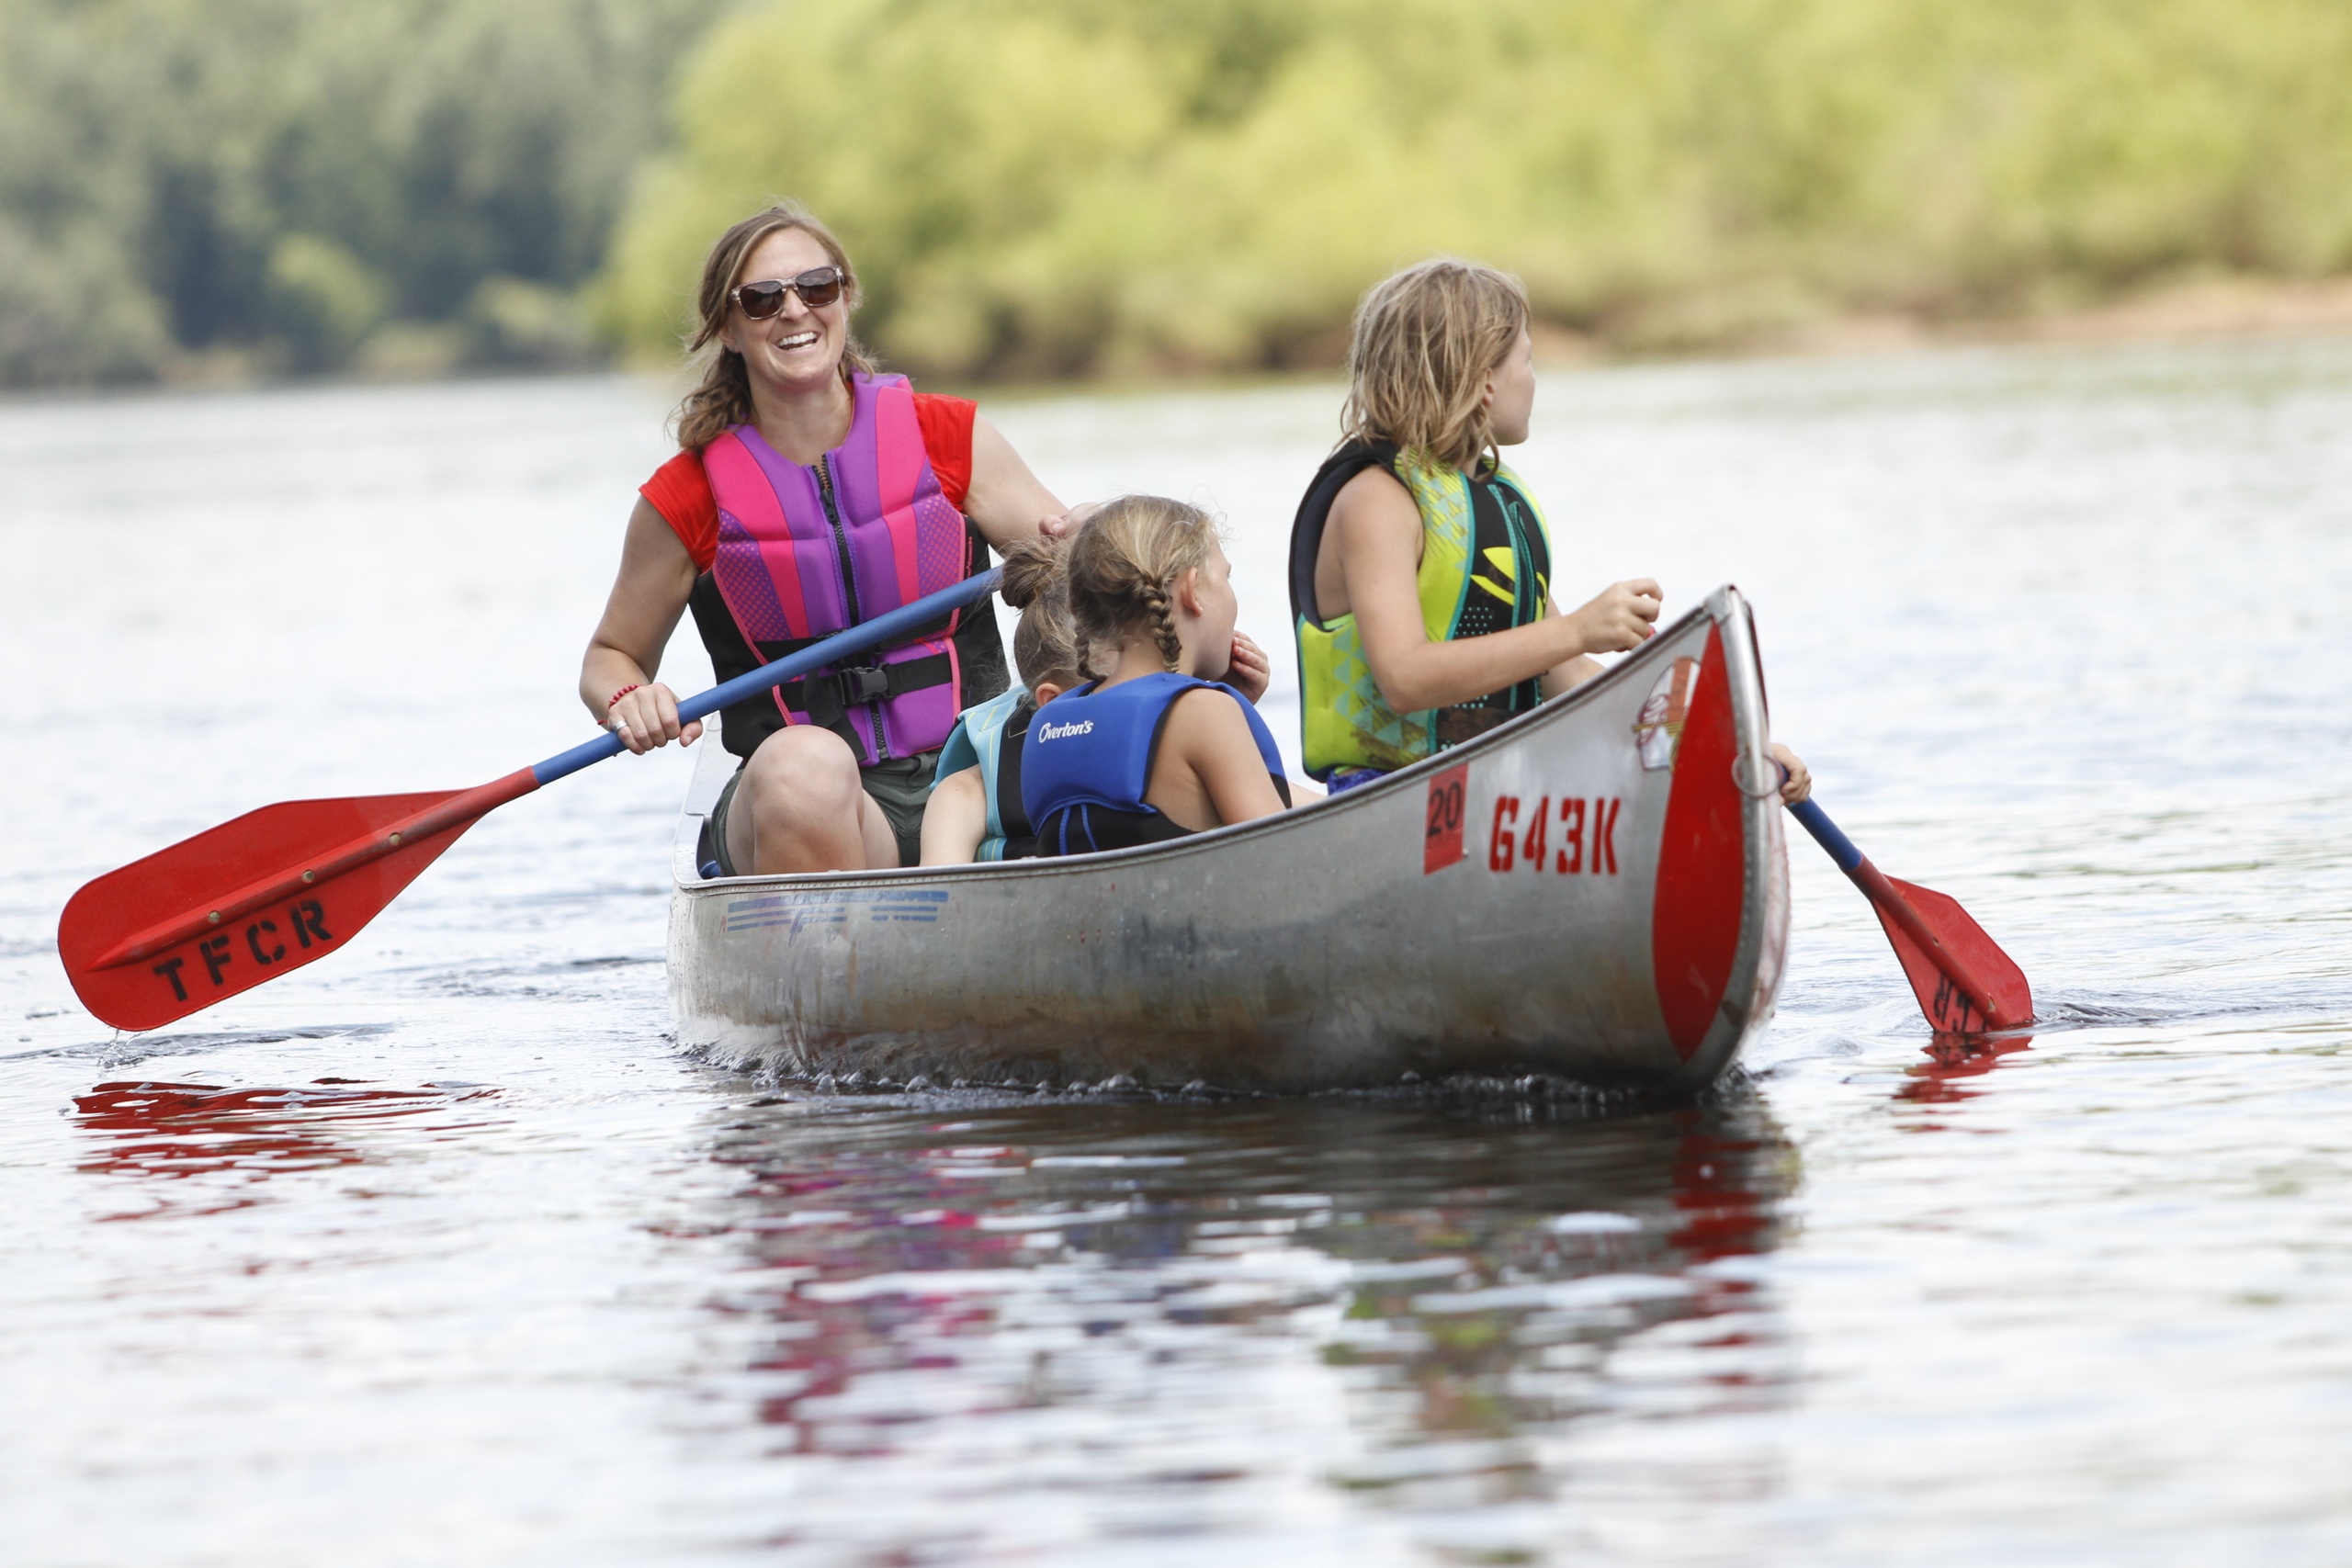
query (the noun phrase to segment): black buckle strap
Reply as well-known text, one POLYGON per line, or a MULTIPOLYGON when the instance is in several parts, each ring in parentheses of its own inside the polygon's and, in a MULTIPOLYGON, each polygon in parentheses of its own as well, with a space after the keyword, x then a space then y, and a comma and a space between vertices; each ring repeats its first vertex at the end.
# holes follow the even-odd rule
POLYGON ((807 714, 819 725, 831 728, 842 723, 849 707, 895 697, 948 682, 955 677, 950 655, 943 653, 890 665, 837 668, 825 673, 783 683, 778 689, 788 707, 807 714))
POLYGON ((850 667, 837 669, 830 675, 837 689, 840 702, 844 706, 881 700, 892 694, 890 671, 884 667, 850 667))

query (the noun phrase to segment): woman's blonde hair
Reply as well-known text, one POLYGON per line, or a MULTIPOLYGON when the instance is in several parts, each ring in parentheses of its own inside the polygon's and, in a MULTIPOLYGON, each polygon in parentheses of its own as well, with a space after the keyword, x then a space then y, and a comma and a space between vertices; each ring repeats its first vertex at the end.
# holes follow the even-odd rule
MULTIPOLYGON (((843 275, 844 308, 854 311, 860 295, 855 276, 842 245, 822 222, 796 202, 783 201, 735 223, 717 240, 705 260, 697 298, 699 323, 684 345, 691 355, 716 344, 698 384, 684 400, 674 418, 680 446, 697 452, 726 430, 754 418, 747 370, 741 356, 717 341, 733 306, 731 292, 741 281, 739 275, 752 253, 766 238, 784 230, 799 230, 816 241, 843 275)), ((845 384, 854 371, 871 372, 876 367, 853 335, 845 340, 841 370, 845 384)))
POLYGON ((1008 604, 1023 611, 1013 636, 1013 660, 1023 686, 1033 690, 1046 682, 1068 688, 1082 677, 1082 660, 1070 615, 1063 540, 1040 536, 1018 540, 1005 548, 1001 594, 1008 604))
POLYGON ((1491 419, 1482 401, 1487 378, 1507 359, 1532 319, 1527 295, 1518 278, 1487 265, 1442 256, 1396 273, 1367 291, 1355 311, 1348 360, 1351 386, 1340 421, 1347 440, 1386 441, 1448 467, 1467 468, 1494 447, 1491 419))
POLYGON ((1121 648, 1130 628, 1147 622, 1168 671, 1179 669, 1182 654, 1171 607, 1170 586, 1182 572, 1204 566, 1218 536, 1215 520, 1201 508, 1163 497, 1131 495, 1110 501, 1085 520, 1068 542, 1065 569, 1070 614, 1079 637, 1080 673, 1098 677, 1087 660, 1093 649, 1121 648))

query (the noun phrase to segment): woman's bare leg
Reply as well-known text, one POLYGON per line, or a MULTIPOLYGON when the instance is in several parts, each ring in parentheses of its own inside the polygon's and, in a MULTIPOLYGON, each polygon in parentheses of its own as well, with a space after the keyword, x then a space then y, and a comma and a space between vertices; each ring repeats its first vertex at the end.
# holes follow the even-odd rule
POLYGON ((813 726, 795 726, 769 737, 748 761, 727 816, 729 859, 739 873, 763 875, 898 866, 898 848, 885 814, 863 789, 854 753, 837 734, 813 726))

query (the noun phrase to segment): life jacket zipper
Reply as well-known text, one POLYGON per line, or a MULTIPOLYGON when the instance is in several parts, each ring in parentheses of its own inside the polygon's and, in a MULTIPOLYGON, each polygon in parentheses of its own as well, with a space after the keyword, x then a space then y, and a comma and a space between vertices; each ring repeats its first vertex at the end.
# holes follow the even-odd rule
MULTIPOLYGON (((862 622, 854 580, 853 559, 844 526, 840 517, 830 471, 829 456, 820 455, 816 468, 822 506, 833 534, 843 587, 849 625, 854 626, 862 622)), ((888 753, 879 704, 868 705, 876 761, 881 761, 888 753)))

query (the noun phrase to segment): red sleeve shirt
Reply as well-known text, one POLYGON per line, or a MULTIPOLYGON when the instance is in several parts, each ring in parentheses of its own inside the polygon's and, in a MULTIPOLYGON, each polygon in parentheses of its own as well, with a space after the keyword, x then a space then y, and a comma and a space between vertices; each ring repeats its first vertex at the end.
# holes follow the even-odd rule
MULTIPOLYGON (((685 546, 698 572, 709 570, 715 558, 718 525, 718 507, 698 453, 684 450, 659 468, 639 491, 685 546)), ((975 404, 967 399, 916 392, 912 398, 930 464, 947 501, 963 511, 971 478, 975 404)))

